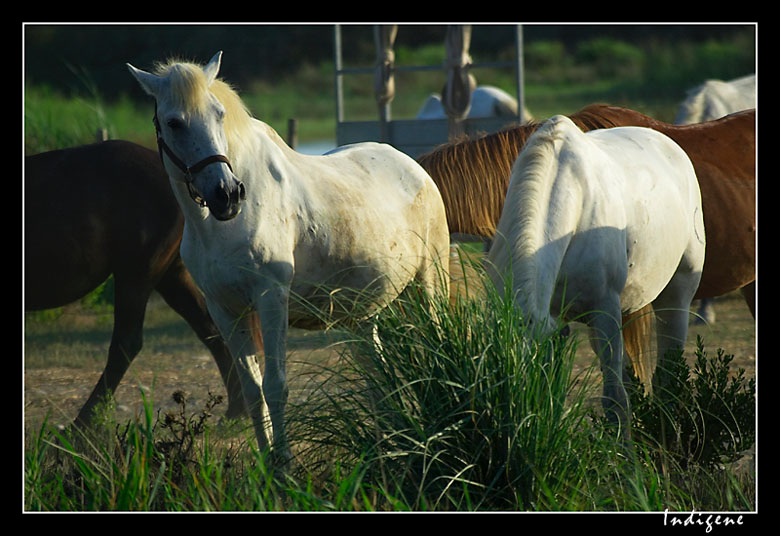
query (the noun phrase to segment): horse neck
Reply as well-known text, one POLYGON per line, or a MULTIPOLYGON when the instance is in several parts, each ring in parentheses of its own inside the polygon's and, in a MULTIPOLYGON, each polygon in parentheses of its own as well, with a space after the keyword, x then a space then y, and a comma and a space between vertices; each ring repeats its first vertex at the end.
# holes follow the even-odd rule
POLYGON ((244 177, 253 182, 264 182, 267 174, 281 162, 289 160, 297 155, 271 127, 265 123, 255 119, 252 124, 253 128, 242 140, 236 151, 231 153, 230 157, 236 174, 243 181, 244 177))
MULTIPOLYGON (((229 152, 233 172, 245 185, 247 198, 243 201, 241 213, 238 217, 230 222, 220 222, 211 216, 207 208, 201 207, 190 199, 186 185, 180 181, 172 181, 174 192, 185 216, 186 223, 193 234, 204 244, 229 238, 223 231, 233 230, 235 225, 244 224, 253 228, 261 228, 263 218, 278 218, 280 208, 284 206, 284 183, 292 178, 290 162, 297 155, 269 125, 255 119, 252 131, 247 132, 238 149, 234 144, 229 152)), ((244 233, 239 236, 248 236, 244 233)))
POLYGON ((450 232, 492 238, 502 211, 512 165, 528 137, 537 126, 521 126, 474 139, 458 141, 441 147, 419 158, 418 162, 431 176, 439 189, 445 206, 450 232))

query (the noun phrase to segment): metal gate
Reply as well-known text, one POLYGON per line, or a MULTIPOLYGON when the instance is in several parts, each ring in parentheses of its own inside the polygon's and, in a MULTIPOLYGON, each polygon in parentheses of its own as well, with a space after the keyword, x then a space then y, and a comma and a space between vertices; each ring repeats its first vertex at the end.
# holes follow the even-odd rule
MULTIPOLYGON (((342 80, 345 75, 364 74, 373 74, 380 76, 379 70, 383 66, 370 67, 343 69, 342 62, 341 26, 335 25, 334 31, 335 96, 337 121, 336 132, 336 142, 338 146, 365 141, 380 141, 390 144, 414 158, 449 140, 453 133, 471 135, 494 132, 509 125, 524 122, 523 74, 522 33, 521 25, 515 25, 515 48, 516 56, 514 62, 499 62, 469 63, 465 70, 485 68, 502 68, 513 67, 516 73, 517 109, 517 116, 467 118, 391 120, 390 101, 383 103, 378 94, 378 119, 374 121, 344 121, 343 85, 342 80)), ((443 64, 427 66, 398 66, 391 64, 389 68, 391 73, 410 71, 443 71, 443 64)), ((375 32, 381 32, 380 27, 375 27, 375 32)))

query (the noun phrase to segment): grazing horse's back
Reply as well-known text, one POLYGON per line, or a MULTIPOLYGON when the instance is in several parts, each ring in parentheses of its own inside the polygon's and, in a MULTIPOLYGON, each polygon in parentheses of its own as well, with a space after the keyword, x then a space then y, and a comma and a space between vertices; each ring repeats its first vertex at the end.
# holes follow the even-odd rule
MULTIPOLYGON (((672 139, 686 152, 694 166, 700 187, 707 239, 705 265, 696 298, 714 297, 741 288, 754 315, 754 290, 756 242, 755 198, 755 110, 735 113, 718 120, 689 126, 669 125, 635 111, 604 104, 593 104, 569 116, 582 131, 626 126, 638 126, 658 130, 672 139)), ((443 146, 419 158, 420 163, 432 176, 442 192, 452 233, 493 237, 503 205, 512 164, 537 125, 523 125, 474 139, 459 140, 443 146)), ((652 332, 651 317, 648 310, 624 317, 624 339, 637 376, 648 386, 653 367, 642 357, 649 353, 649 337, 652 332)))
MULTIPOLYGON (((526 278, 527 260, 543 263, 530 269, 544 280, 547 288, 536 304, 549 309, 551 299, 555 307, 563 302, 562 287, 553 294, 552 285, 569 280, 570 290, 583 281, 602 281, 591 290, 594 299, 571 311, 574 315, 587 313, 598 303, 602 287, 613 285, 620 290, 621 313, 628 314, 638 311, 658 296, 678 269, 682 258, 688 256, 691 266, 700 265, 704 257, 704 232, 699 191, 692 165, 686 154, 666 136, 646 128, 626 127, 582 133, 566 116, 556 116, 538 130, 525 146, 513 168, 505 206, 498 224, 495 243, 488 258, 488 264, 498 267, 511 266, 519 282, 526 278), (562 255, 558 262, 552 262, 548 251, 559 250, 562 255), (642 152, 664 157, 654 159, 641 159, 642 152), (514 258, 509 258, 506 248, 514 248, 514 258), (594 280, 596 270, 608 270, 594 280), (615 244, 620 244, 620 250, 614 251, 615 244)), ((588 294, 578 288, 580 301, 588 294)))

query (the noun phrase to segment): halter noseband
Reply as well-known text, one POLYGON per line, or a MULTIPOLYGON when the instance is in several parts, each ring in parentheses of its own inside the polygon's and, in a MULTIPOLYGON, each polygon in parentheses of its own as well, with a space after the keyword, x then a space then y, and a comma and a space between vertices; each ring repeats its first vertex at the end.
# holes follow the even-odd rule
POLYGON ((157 107, 155 102, 155 109, 153 121, 155 128, 159 154, 162 161, 164 152, 175 166, 184 173, 185 182, 191 199, 201 207, 206 207, 206 200, 198 193, 193 184, 193 174, 197 173, 212 163, 225 163, 232 172, 232 167, 227 157, 223 155, 219 154, 208 156, 191 166, 188 166, 178 157, 173 152, 163 139, 157 113, 157 107))

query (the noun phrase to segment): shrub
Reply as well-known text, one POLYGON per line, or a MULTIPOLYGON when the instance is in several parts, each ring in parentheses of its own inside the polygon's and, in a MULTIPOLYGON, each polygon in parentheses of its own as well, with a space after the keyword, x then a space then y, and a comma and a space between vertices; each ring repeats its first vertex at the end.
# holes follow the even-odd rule
POLYGON ((667 456, 683 469, 696 465, 709 469, 734 461, 755 442, 755 379, 746 380, 742 368, 730 377, 730 364, 734 357, 719 349, 715 358, 709 358, 704 350, 701 337, 697 337, 696 361, 692 372, 681 352, 671 353, 666 358, 666 371, 657 372, 656 377, 665 372, 667 378, 662 389, 655 386, 653 395, 646 396, 641 389, 630 389, 634 417, 633 424, 638 440, 663 446, 667 456))

